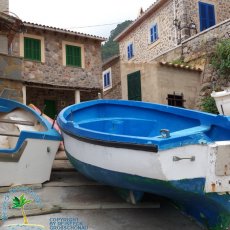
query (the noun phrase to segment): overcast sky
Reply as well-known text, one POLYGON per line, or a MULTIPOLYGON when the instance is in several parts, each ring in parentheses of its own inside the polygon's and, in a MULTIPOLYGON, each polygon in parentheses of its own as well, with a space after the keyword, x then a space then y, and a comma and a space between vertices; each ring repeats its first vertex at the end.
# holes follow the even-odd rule
POLYGON ((145 10, 156 1, 154 0, 80 0, 63 0, 65 1, 57 0, 9 0, 10 6, 10 11, 16 14, 21 20, 35 23, 78 31, 79 32, 105 37, 109 37, 110 31, 116 27, 117 23, 120 23, 126 20, 135 20, 141 7, 145 10), (111 25, 104 25, 106 24, 113 24, 111 25), (94 26, 99 25, 101 26, 94 26))

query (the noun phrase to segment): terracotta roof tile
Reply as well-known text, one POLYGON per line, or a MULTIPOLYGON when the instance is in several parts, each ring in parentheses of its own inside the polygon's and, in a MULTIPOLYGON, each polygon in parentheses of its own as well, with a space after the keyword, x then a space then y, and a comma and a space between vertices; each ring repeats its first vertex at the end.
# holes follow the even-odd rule
POLYGON ((155 2, 141 14, 124 30, 116 37, 115 36, 114 41, 118 41, 118 42, 130 32, 143 22, 146 18, 158 9, 165 3, 169 1, 170 0, 156 0, 156 2, 155 2))
POLYGON ((161 66, 162 65, 164 66, 171 67, 181 69, 193 71, 202 72, 202 69, 201 68, 193 67, 189 65, 178 64, 174 64, 170 62, 159 62, 161 66))
POLYGON ((46 30, 53 31, 61 33, 65 33, 73 35, 78 35, 76 36, 84 37, 97 40, 101 41, 105 41, 106 39, 107 38, 96 36, 97 35, 92 35, 78 32, 69 30, 67 29, 60 28, 44 25, 39 24, 35 23, 28 22, 24 21, 24 25, 28 27, 32 27, 40 29, 44 29, 46 30))

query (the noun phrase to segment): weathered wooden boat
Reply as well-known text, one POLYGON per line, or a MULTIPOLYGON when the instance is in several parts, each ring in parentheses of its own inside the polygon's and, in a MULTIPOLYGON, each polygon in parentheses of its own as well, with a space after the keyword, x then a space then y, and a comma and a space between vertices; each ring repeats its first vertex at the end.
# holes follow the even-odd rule
POLYGON ((58 117, 58 123, 63 135, 66 153, 70 160, 77 170, 89 177, 98 181, 112 186, 130 190, 133 195, 146 192, 164 196, 172 200, 186 213, 192 216, 199 222, 208 228, 213 230, 228 229, 230 225, 230 117, 216 115, 163 105, 140 102, 117 100, 98 100, 72 105, 62 110, 58 117))
POLYGON ((230 116, 230 90, 228 89, 226 89, 226 90, 218 92, 213 91, 211 95, 215 100, 218 111, 220 114, 230 116))
POLYGON ((53 161, 61 140, 61 135, 54 129, 53 129, 51 124, 31 108, 15 101, 0 98, 0 176, 1 174, 0 182, 0 186, 6 186, 26 184, 31 184, 42 183, 49 180, 53 161))

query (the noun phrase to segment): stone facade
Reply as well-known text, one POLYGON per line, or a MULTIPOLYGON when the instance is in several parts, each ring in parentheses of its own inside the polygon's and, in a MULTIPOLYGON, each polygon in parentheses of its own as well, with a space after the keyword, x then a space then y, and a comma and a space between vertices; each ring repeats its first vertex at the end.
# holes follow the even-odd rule
MULTIPOLYGON (((178 80, 177 84, 184 87, 188 90, 188 82, 194 88, 193 99, 188 99, 192 102, 187 105, 190 108, 198 108, 198 97, 204 95, 203 90, 207 88, 211 89, 210 82, 216 79, 216 73, 211 67, 209 63, 209 57, 215 46, 218 41, 229 36, 230 0, 158 0, 132 23, 128 28, 114 39, 119 42, 121 64, 122 99, 127 99, 127 75, 136 71, 140 71, 141 75, 141 88, 145 95, 151 95, 153 96, 143 97, 143 100, 154 101, 160 103, 166 103, 158 97, 154 96, 152 91, 157 91, 158 87, 163 87, 160 83, 162 77, 156 67, 156 71, 153 70, 151 66, 154 66, 156 61, 180 61, 189 63, 189 65, 199 67, 203 70, 203 74, 199 74, 200 80, 194 81, 192 76, 188 72, 179 70, 178 75, 182 71, 185 76, 190 76, 190 81, 188 77, 181 78, 181 84, 178 80), (215 21, 216 25, 206 30, 200 32, 200 27, 199 2, 213 4, 215 11, 215 21), (149 43, 150 37, 150 30, 152 23, 157 23, 158 27, 158 32, 159 38, 151 44, 149 43), (134 56, 128 60, 127 51, 127 46, 132 42, 134 56), (149 87, 148 81, 156 82, 149 87), (198 85, 194 85, 195 81, 198 85), (199 94, 196 90, 200 90, 199 94)), ((176 91, 177 87, 174 83, 175 79, 169 78, 164 86, 169 91, 176 91)), ((168 68, 168 76, 171 76, 171 72, 168 68)), ((179 91, 185 92, 181 87, 179 91)))
POLYGON ((217 88, 218 89, 227 87, 229 83, 227 83, 221 78, 219 78, 217 72, 215 71, 210 63, 210 59, 213 53, 218 42, 225 39, 230 39, 230 19, 229 19, 217 25, 194 36, 182 42, 182 45, 176 48, 169 52, 167 52, 157 58, 157 61, 164 61, 181 60, 187 64, 201 68, 203 70, 200 85, 201 83, 200 90, 199 95, 198 95, 196 108, 200 108, 200 99, 204 96, 210 95, 213 89, 217 88))
POLYGON ((230 19, 214 27, 209 29, 194 37, 183 42, 181 48, 182 54, 181 59, 188 63, 201 67, 203 70, 201 85, 201 91, 199 95, 201 99, 203 96, 210 95, 213 89, 218 88, 230 86, 228 82, 223 81, 223 79, 218 77, 217 72, 213 68, 210 63, 210 61, 212 54, 215 50, 217 43, 222 40, 226 39, 230 39, 230 19))
POLYGON ((22 94, 22 85, 23 87, 22 80, 22 59, 18 57, 9 56, 4 54, 0 54, 0 97, 4 97, 10 99, 16 100, 21 102, 23 101, 22 94))
POLYGON ((1 0, 0 3, 0 12, 7 11, 9 11, 9 0, 1 0))
POLYGON ((138 27, 134 29, 129 33, 121 40, 119 40, 120 57, 122 62, 137 62, 135 63, 144 62, 149 62, 157 56, 166 51, 176 46, 177 42, 175 37, 176 29, 173 25, 174 15, 174 8, 173 1, 167 1, 162 7, 158 9, 152 14, 145 19, 138 27), (152 24, 158 23, 159 39, 155 42, 151 44, 149 31, 152 24), (134 57, 128 61, 127 54, 127 46, 129 42, 132 42, 134 46, 134 57))
POLYGON ((104 71, 110 68, 111 68, 112 80, 112 88, 107 90, 103 91, 103 98, 106 99, 121 99, 121 84, 120 67, 120 59, 119 55, 111 58, 104 63, 103 63, 102 67, 102 71, 104 71))
POLYGON ((31 103, 35 104, 38 108, 42 109, 46 103, 52 103, 55 107, 52 112, 58 113, 60 110, 69 105, 77 102, 90 100, 98 98, 98 93, 101 92, 102 86, 101 71, 102 73, 101 48, 101 43, 104 39, 100 37, 83 34, 66 30, 28 23, 24 23, 26 29, 26 33, 16 34, 10 47, 12 56, 1 54, 0 59, 0 77, 5 84, 1 84, 7 88, 2 95, 4 96, 10 89, 8 79, 14 80, 14 84, 18 92, 18 96, 17 100, 27 104, 31 103), (24 58, 24 37, 27 37, 40 40, 41 48, 41 61, 28 60, 24 58), (66 45, 76 46, 81 47, 81 67, 66 66, 66 45))
POLYGON ((22 103, 23 102, 23 98, 22 91, 23 83, 20 81, 10 80, 4 79, 0 79, 0 97, 3 97, 9 99, 18 101, 22 103))
MULTIPOLYGON (((123 32, 115 39, 119 42, 121 62, 134 62, 138 63, 145 62, 150 62, 160 55, 176 47, 183 41, 194 35, 198 32, 200 32, 199 9, 199 4, 200 0, 159 0, 138 18, 123 32), (153 23, 158 23, 158 29, 159 39, 151 44, 150 43, 150 28, 153 23), (127 54, 127 45, 132 41, 134 48, 134 57, 128 61, 127 54), (191 29, 191 22, 195 23, 195 29, 191 29), (177 25, 176 27, 175 19, 177 19, 177 25)), ((216 25, 230 18, 230 0, 203 0, 201 2, 213 4, 215 8, 216 25)))
MULTIPOLYGON (((27 32, 24 36, 38 36, 44 38, 44 61, 41 62, 24 60, 23 80, 30 82, 54 85, 64 86, 73 88, 85 89, 96 88, 101 89, 101 68, 102 64, 101 57, 101 41, 99 40, 89 39, 82 37, 75 36, 63 33, 59 33, 51 31, 45 31, 41 29, 37 29, 29 27, 27 27, 27 32), (84 48, 83 52, 84 58, 84 68, 73 67, 65 66, 63 64, 63 55, 62 42, 67 41, 76 44, 81 44, 84 48)), ((14 41, 13 46, 13 54, 22 56, 21 45, 23 41, 23 36, 18 36, 14 41)))
POLYGON ((122 99, 128 100, 128 95, 127 74, 134 73, 132 72, 140 71, 141 85, 141 95, 142 101, 151 102, 155 103, 168 104, 167 98, 169 94, 170 94, 183 95, 184 103, 184 107, 192 109, 196 107, 196 99, 199 94, 200 88, 200 71, 194 71, 183 69, 170 67, 166 67, 162 66, 157 62, 151 63, 136 63, 130 64, 126 63, 122 64, 123 71, 121 76, 122 82, 122 99))

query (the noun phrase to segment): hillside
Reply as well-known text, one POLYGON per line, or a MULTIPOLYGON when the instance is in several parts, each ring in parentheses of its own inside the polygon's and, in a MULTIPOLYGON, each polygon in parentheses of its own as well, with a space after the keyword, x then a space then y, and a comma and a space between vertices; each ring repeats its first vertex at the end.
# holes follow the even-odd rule
POLYGON ((127 20, 122 23, 118 24, 116 28, 110 32, 110 36, 107 42, 106 41, 104 45, 102 45, 102 59, 103 61, 117 54, 119 54, 119 47, 117 42, 113 41, 114 38, 119 34, 127 27, 133 22, 131 20, 127 20))

